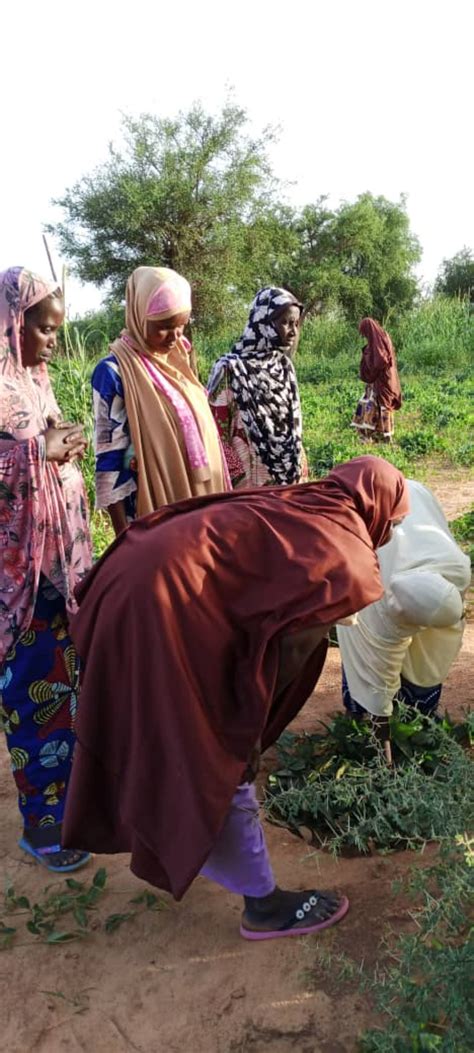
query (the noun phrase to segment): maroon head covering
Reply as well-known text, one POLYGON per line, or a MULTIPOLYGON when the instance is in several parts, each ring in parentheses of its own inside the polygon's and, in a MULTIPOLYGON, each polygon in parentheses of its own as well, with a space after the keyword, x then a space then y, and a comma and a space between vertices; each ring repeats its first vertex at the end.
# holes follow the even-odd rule
POLYGON ((403 518, 408 512, 408 494, 405 480, 397 468, 381 458, 373 456, 362 456, 339 466, 330 473, 328 480, 337 482, 338 489, 345 490, 350 494, 358 513, 364 521, 374 548, 380 547, 388 541, 393 520, 403 518))
POLYGON ((133 872, 180 898, 204 864, 217 839, 252 749, 260 739, 264 748, 271 744, 307 700, 323 668, 327 642, 318 645, 291 685, 276 694, 281 639, 298 630, 329 625, 379 599, 383 591, 374 547, 386 540, 391 522, 409 512, 408 491, 401 472, 380 458, 368 456, 338 467, 322 482, 213 495, 185 501, 137 520, 117 539, 78 590, 79 612, 72 624, 72 635, 85 666, 76 726, 77 740, 67 802, 64 842, 99 852, 131 852, 133 872))
POLYGON ((360 377, 366 383, 372 384, 379 402, 389 409, 395 410, 400 408, 402 402, 401 391, 393 345, 389 334, 382 328, 378 322, 370 318, 364 318, 359 325, 359 331, 363 337, 367 339, 367 345, 363 348, 360 369, 360 377))

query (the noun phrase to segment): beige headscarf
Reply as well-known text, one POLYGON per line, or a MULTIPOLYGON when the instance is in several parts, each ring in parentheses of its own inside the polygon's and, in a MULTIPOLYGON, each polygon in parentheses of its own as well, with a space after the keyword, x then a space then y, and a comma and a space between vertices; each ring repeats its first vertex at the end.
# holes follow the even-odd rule
POLYGON ((138 267, 127 282, 126 303, 126 327, 119 339, 112 344, 111 350, 117 359, 123 383, 126 409, 138 470, 137 514, 141 516, 168 504, 187 498, 230 489, 217 429, 208 404, 206 392, 192 371, 189 360, 190 345, 183 337, 168 354, 154 353, 146 343, 146 320, 163 320, 191 310, 191 289, 186 280, 168 268, 138 267))

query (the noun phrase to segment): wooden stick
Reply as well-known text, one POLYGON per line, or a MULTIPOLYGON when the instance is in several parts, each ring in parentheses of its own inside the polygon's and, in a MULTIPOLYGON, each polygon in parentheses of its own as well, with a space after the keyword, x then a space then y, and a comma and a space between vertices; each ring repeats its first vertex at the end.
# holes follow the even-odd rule
POLYGON ((57 282, 57 277, 53 263, 49 247, 46 236, 43 232, 43 236, 42 234, 45 249, 48 259, 52 275, 54 281, 57 282))

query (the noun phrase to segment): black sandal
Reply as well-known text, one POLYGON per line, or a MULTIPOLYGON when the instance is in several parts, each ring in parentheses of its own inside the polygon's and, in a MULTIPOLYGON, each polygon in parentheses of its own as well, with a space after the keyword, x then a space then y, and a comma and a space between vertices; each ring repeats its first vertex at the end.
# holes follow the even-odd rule
POLYGON ((338 902, 337 909, 328 917, 322 920, 310 922, 311 914, 317 913, 318 903, 320 912, 324 900, 330 904, 327 894, 317 890, 310 890, 301 893, 301 904, 282 925, 272 930, 253 930, 246 927, 242 920, 239 932, 243 938, 250 940, 260 940, 281 938, 289 936, 300 936, 312 934, 323 930, 339 922, 347 913, 349 909, 349 900, 344 895, 338 902), (301 924, 306 920, 307 924, 301 924))
POLYGON ((69 849, 60 849, 57 851, 51 852, 47 850, 34 848, 23 836, 18 843, 20 848, 31 855, 34 859, 50 871, 57 873, 69 873, 77 870, 86 865, 91 858, 91 852, 69 849))

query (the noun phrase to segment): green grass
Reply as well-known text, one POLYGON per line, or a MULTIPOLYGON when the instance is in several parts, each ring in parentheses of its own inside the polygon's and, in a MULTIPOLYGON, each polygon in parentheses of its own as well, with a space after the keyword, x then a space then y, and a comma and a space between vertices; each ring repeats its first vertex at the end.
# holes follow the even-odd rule
POLYGON ((93 448, 93 416, 90 377, 95 364, 101 356, 107 352, 107 343, 102 343, 99 348, 92 350, 88 341, 75 326, 66 326, 64 336, 64 349, 62 354, 58 355, 49 368, 54 389, 62 414, 65 419, 83 424, 89 445, 81 465, 92 513, 91 520, 92 535, 95 555, 99 556, 113 539, 113 532, 107 515, 94 510, 95 464, 93 448))
POLYGON ((474 564, 474 509, 462 515, 452 522, 450 525, 451 530, 459 545, 470 555, 471 563, 474 564))
MULTIPOLYGON (((395 416, 395 443, 391 446, 376 446, 373 450, 388 459, 406 474, 423 475, 426 459, 432 465, 452 467, 471 467, 474 463, 474 318, 465 306, 457 301, 437 301, 424 305, 404 319, 398 331, 393 334, 397 349, 403 396, 403 406, 395 416)), ((350 424, 358 399, 364 390, 358 375, 361 339, 345 322, 307 322, 298 354, 297 364, 304 418, 304 440, 313 473, 321 476, 337 463, 360 454, 362 447, 350 424)))
MULTIPOLYGON (((388 459, 407 475, 414 474, 419 478, 424 472, 423 462, 429 459, 430 466, 468 467, 474 464, 473 415, 474 383, 466 374, 453 376, 438 375, 427 379, 413 375, 405 375, 403 382, 404 404, 395 419, 395 443, 390 446, 374 446, 372 451, 388 459)), ((352 378, 310 384, 302 379, 300 384, 304 423, 304 440, 312 472, 318 476, 324 474, 336 464, 367 451, 349 425, 362 389, 361 383, 352 378)), ((299 371, 304 377, 304 368, 299 371)))

